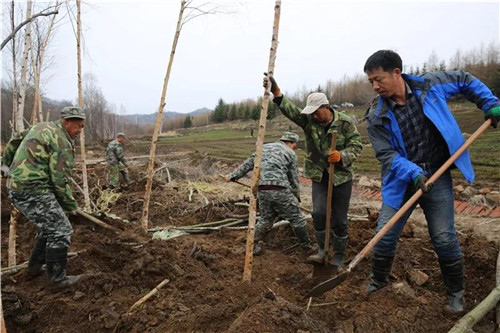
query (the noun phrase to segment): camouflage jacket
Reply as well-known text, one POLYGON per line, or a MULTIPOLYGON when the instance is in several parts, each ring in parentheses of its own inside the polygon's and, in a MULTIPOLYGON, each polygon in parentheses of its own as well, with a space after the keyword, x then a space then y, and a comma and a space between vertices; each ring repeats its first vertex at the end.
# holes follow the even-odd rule
POLYGON ((124 157, 123 146, 115 139, 108 144, 106 152, 106 158, 107 162, 111 165, 118 165, 119 163, 126 164, 126 161, 124 157))
MULTIPOLYGON (((262 159, 259 182, 259 185, 273 185, 280 186, 291 189, 292 193, 299 199, 299 183, 297 163, 297 156, 293 150, 281 141, 276 142, 263 145, 262 159)), ((254 153, 234 172, 228 176, 232 179, 238 179, 242 177, 254 168, 254 161, 256 154, 254 153)))
POLYGON ((305 145, 306 151, 304 173, 305 177, 310 178, 316 182, 320 182, 324 171, 329 169, 328 154, 331 144, 331 133, 337 130, 338 136, 336 146, 341 155, 341 161, 335 164, 334 179, 334 185, 340 185, 352 179, 353 175, 353 163, 361 153, 363 148, 361 137, 349 116, 332 110, 334 118, 327 131, 323 125, 313 120, 311 115, 301 114, 301 109, 295 105, 285 96, 281 98, 275 98, 274 101, 279 107, 282 113, 288 118, 302 128, 305 134, 305 145))
POLYGON ((3 152, 2 160, 2 164, 4 164, 10 167, 13 161, 14 157, 15 154, 18 148, 22 141, 29 131, 31 129, 27 129, 19 133, 14 133, 12 137, 5 148, 3 152))
POLYGON ((74 163, 75 150, 73 141, 63 126, 61 120, 51 122, 38 124, 31 129, 22 141, 14 156, 11 168, 10 177, 7 183, 7 187, 16 191, 37 194, 42 194, 53 192, 62 208, 67 211, 72 211, 77 209, 77 204, 73 196, 69 183, 74 163))

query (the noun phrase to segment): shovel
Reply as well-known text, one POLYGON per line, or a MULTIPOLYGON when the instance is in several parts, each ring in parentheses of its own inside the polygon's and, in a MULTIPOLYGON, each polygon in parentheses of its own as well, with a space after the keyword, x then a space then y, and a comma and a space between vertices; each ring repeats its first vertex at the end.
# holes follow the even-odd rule
MULTIPOLYGON (((332 278, 329 279, 317 285, 309 291, 306 297, 317 297, 341 284, 345 280, 353 273, 353 270, 357 265, 373 248, 376 244, 387 232, 417 201, 422 196, 423 192, 420 188, 399 210, 360 252, 356 256, 351 262, 346 270, 332 278)), ((486 120, 458 150, 436 171, 426 183, 426 185, 433 183, 453 164, 456 160, 491 124, 491 119, 486 120)))
MULTIPOLYGON (((314 263, 312 276, 316 279, 320 277, 324 277, 331 274, 336 267, 328 266, 330 252, 329 251, 330 236, 332 209, 333 181, 334 181, 334 163, 330 163, 329 168, 329 175, 326 206, 327 207, 325 229, 325 233, 324 248, 325 254, 324 259, 324 266, 316 263, 314 263)), ((331 145, 331 149, 335 149, 338 135, 336 131, 332 132, 331 145)))

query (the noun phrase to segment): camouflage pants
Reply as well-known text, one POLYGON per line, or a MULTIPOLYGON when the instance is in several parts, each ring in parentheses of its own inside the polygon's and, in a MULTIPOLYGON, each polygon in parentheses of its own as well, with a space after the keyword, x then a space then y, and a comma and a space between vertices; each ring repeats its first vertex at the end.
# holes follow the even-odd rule
POLYGON ((35 224, 39 233, 38 237, 46 239, 46 248, 68 248, 71 242, 71 237, 73 229, 69 220, 53 193, 43 194, 33 194, 9 190, 8 192, 10 200, 13 204, 27 219, 35 224))
POLYGON ((292 229, 302 228, 306 226, 306 220, 299 207, 299 203, 296 197, 292 193, 290 189, 285 189, 281 190, 262 190, 258 191, 258 198, 260 217, 257 222, 255 231, 257 236, 255 237, 265 236, 271 229, 277 216, 281 219, 289 221, 292 229))
POLYGON ((121 163, 118 164, 108 164, 109 168, 109 187, 113 188, 117 188, 119 184, 119 175, 122 174, 123 179, 126 185, 129 181, 128 175, 128 171, 126 167, 121 163))

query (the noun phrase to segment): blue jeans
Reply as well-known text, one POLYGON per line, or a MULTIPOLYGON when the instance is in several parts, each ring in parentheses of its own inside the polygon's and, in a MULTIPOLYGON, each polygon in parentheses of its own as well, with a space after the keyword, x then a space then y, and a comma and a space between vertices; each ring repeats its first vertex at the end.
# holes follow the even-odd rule
MULTIPOLYGON (((440 259, 453 260, 460 258, 462 254, 456 235, 456 231, 454 223, 454 196, 452 184, 452 179, 449 171, 447 171, 435 182, 431 191, 423 194, 417 202, 423 210, 427 223, 428 229, 435 251, 440 259)), ((396 252, 397 243, 404 226, 412 212, 416 206, 416 204, 405 213, 379 241, 374 248, 374 252, 379 255, 386 256, 394 256, 396 252)), ((377 227, 377 232, 398 212, 384 203, 381 209, 377 227)), ((404 203, 414 194, 412 186, 409 186, 405 194, 404 203)))

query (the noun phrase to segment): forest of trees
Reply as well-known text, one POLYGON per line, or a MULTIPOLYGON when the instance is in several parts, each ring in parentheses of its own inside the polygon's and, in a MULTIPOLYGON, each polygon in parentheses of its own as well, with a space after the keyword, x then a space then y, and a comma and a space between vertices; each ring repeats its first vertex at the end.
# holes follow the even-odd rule
MULTIPOLYGON (((14 31, 15 23, 23 21, 29 12, 32 18, 36 14, 44 14, 26 25, 26 33, 22 28, 10 39, 4 41, 4 58, 1 92, 1 141, 6 142, 10 137, 13 129, 19 130, 37 122, 57 119, 60 111, 64 106, 78 104, 77 101, 52 101, 44 93, 42 84, 48 80, 47 70, 55 66, 46 50, 51 41, 55 31, 62 26, 71 24, 72 6, 62 7, 59 2, 35 3, 29 0, 26 4, 13 2, 1 4, 12 22, 3 21, 6 31, 14 31), (58 10, 58 14, 50 14, 58 10)), ((126 108, 122 105, 118 107, 107 100, 98 83, 98 78, 91 73, 83 71, 82 84, 83 103, 88 117, 85 129, 86 143, 103 143, 113 138, 117 132, 124 132, 131 136, 149 135, 153 132, 154 124, 140 124, 125 119, 126 108)), ((491 88, 495 95, 500 96, 500 44, 493 42, 467 51, 457 50, 447 62, 433 51, 423 64, 405 64, 404 72, 415 75, 420 75, 428 71, 464 69, 475 76, 491 88)), ((235 120, 258 120, 260 116, 262 97, 250 98, 241 101, 225 102, 221 96, 211 112, 165 119, 161 131, 167 131, 235 120)), ((285 92, 289 98, 300 107, 304 106, 308 95, 315 91, 324 92, 332 105, 340 105, 345 102, 352 103, 356 106, 364 106, 371 102, 375 95, 364 74, 359 74, 351 77, 346 76, 336 80, 330 80, 313 88, 305 87, 295 92, 285 92)), ((268 119, 276 117, 280 112, 273 102, 269 102, 268 119)))

